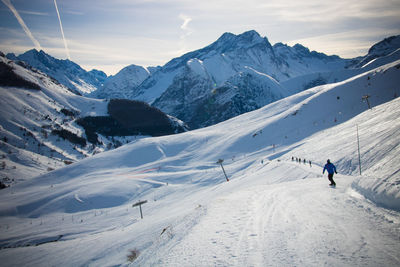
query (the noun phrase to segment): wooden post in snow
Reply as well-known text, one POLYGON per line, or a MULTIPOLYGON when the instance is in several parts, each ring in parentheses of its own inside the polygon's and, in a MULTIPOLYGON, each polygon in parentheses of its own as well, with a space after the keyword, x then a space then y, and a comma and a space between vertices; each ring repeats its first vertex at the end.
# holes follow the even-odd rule
POLYGON ((358 152, 359 167, 360 177, 361 175, 361 163, 360 150, 360 146, 359 137, 358 124, 357 127, 357 136, 358 152))
POLYGON ((143 219, 143 215, 141 205, 147 203, 147 200, 143 201, 140 201, 132 205, 132 207, 140 206, 139 207, 140 209, 141 219, 143 219))
POLYGON ((368 105, 368 108, 371 109, 371 108, 368 98, 369 100, 370 95, 364 95, 362 98, 364 101, 365 99, 368 105))
POLYGON ((215 163, 220 164, 221 167, 225 176, 226 180, 229 181, 229 180, 223 167, 222 162, 225 160, 222 159, 220 159, 215 163))

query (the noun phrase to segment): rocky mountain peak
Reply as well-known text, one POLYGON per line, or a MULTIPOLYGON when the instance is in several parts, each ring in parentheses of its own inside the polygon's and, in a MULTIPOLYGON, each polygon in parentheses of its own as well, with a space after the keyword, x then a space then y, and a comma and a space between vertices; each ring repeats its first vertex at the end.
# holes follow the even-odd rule
POLYGON ((47 74, 76 93, 81 94, 87 94, 96 90, 101 86, 107 78, 107 75, 101 71, 92 71, 88 72, 72 61, 68 59, 58 59, 53 57, 42 50, 32 49, 18 56, 11 54, 7 55, 9 59, 23 61, 29 65, 47 74))
POLYGON ((240 49, 247 49, 260 44, 269 47, 271 46, 267 38, 260 36, 258 32, 251 30, 238 35, 231 33, 225 33, 215 42, 209 46, 210 49, 215 50, 221 53, 229 52, 240 49))
POLYGON ((359 61, 357 59, 355 67, 361 67, 373 60, 380 57, 386 56, 394 52, 398 49, 400 48, 400 35, 396 35, 398 36, 393 36, 386 38, 383 40, 375 44, 369 49, 368 54, 363 57, 361 57, 359 61))
POLYGON ((385 55, 386 55, 394 51, 400 47, 400 35, 396 36, 393 36, 386 38, 383 40, 374 45, 369 49, 368 54, 385 55))

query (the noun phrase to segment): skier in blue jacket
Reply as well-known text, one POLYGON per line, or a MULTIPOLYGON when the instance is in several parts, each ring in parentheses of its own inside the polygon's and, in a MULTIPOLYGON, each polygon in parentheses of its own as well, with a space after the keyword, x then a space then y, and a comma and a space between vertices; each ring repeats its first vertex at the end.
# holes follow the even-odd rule
POLYGON ((328 173, 328 178, 331 183, 330 186, 336 186, 336 184, 333 179, 333 177, 334 173, 338 174, 337 173, 335 165, 331 163, 329 159, 328 159, 326 164, 325 165, 323 171, 323 175, 326 169, 328 173))

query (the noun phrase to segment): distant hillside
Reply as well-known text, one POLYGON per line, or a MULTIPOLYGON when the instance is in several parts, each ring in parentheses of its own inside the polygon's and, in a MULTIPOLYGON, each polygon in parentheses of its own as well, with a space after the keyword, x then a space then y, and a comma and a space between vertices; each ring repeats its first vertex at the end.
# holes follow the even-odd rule
POLYGON ((83 97, 76 94, 50 77, 20 61, 15 62, 6 58, 0 53, 0 155, 1 161, 0 180, 7 185, 39 175, 98 153, 118 147, 128 142, 148 136, 157 136, 187 131, 182 122, 142 102, 126 100, 101 100, 83 97))
POLYGON ((108 76, 104 72, 97 70, 86 71, 77 64, 67 59, 63 60, 57 59, 49 55, 42 50, 38 52, 35 48, 20 55, 8 54, 7 56, 9 59, 22 61, 31 66, 54 78, 60 83, 64 85, 76 93, 81 94, 88 94, 98 89, 104 83, 108 76))

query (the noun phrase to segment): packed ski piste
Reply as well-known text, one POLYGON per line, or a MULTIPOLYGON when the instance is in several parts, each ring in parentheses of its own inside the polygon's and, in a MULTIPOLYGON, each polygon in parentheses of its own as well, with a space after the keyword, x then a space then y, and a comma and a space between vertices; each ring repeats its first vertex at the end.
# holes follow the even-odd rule
POLYGON ((210 127, 169 136, 139 139, 114 150, 102 153, 57 170, 16 184, 0 191, 0 266, 292 266, 400 266, 400 137, 400 89, 399 85, 400 61, 396 61, 339 83, 318 86, 283 99, 261 108, 210 127), (328 159, 335 165, 337 174, 333 177, 336 188, 330 187, 327 173, 323 171, 328 159), (367 93, 370 97, 371 108, 361 99, 367 93), (293 158, 306 159, 294 162, 293 158))

